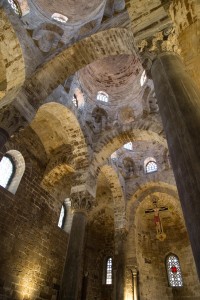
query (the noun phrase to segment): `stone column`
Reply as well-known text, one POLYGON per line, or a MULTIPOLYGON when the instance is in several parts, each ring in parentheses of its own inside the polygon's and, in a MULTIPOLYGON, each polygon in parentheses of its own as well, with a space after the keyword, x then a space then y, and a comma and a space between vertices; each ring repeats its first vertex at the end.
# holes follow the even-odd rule
POLYGON ((132 268, 131 270, 132 274, 133 294, 133 300, 138 300, 138 273, 137 268, 132 268))
POLYGON ((182 62, 179 56, 172 52, 170 53, 160 53, 154 61, 151 70, 152 78, 154 83, 155 91, 164 128, 166 135, 173 169, 176 181, 180 199, 192 248, 197 270, 200 277, 200 240, 199 236, 200 230, 200 146, 200 92, 191 79, 185 70, 182 62))
POLYGON ((125 244, 127 233, 126 229, 122 228, 123 229, 116 230, 115 233, 115 250, 116 270, 116 300, 122 300, 124 299, 124 295, 125 277, 125 244))
POLYGON ((91 200, 89 194, 80 192, 76 194, 71 195, 72 209, 73 207, 74 212, 71 230, 70 236, 68 244, 67 255, 65 263, 62 284, 61 296, 60 299, 65 300, 77 300, 80 289, 81 291, 82 277, 82 269, 83 257, 84 245, 85 231, 87 220, 87 211, 91 206, 91 200))

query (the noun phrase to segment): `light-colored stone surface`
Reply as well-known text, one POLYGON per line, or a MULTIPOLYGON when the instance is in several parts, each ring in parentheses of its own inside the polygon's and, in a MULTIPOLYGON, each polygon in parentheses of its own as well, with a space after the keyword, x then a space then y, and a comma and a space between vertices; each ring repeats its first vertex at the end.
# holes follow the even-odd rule
MULTIPOLYGON (((148 50, 153 56, 161 50, 170 51, 180 48, 187 70, 199 85, 199 8, 194 1, 175 1, 171 4, 167 1, 120 1, 53 1, 49 2, 45 0, 29 1, 30 12, 17 19, 6 0, 2 4, 6 12, 0 10, 0 89, 1 101, 14 102, 0 110, 0 127, 11 136, 1 151, 1 158, 7 151, 12 157, 12 150, 19 151, 25 159, 25 171, 15 195, 0 187, 0 234, 1 238, 0 261, 0 298, 7 300, 56 300, 61 289, 63 272, 67 256, 70 252, 70 270, 64 269, 66 277, 73 283, 73 254, 67 248, 74 213, 84 213, 85 238, 83 251, 76 280, 77 300, 117 300, 117 271, 122 259, 119 255, 119 245, 123 244, 126 273, 121 282, 125 281, 123 300, 132 300, 132 270, 137 269, 139 276, 139 295, 141 300, 185 300, 200 300, 200 292, 198 278, 176 187, 167 144, 152 80, 148 78, 141 87, 140 81, 143 70, 143 51, 148 50), (165 268, 165 258, 171 251, 180 257, 184 286, 180 289, 169 288, 165 268), (152 214, 146 215, 145 210, 151 207, 154 196, 158 197, 158 206, 166 206, 170 209, 161 213, 166 240, 158 241, 152 214), (109 257, 113 257, 113 285, 105 285, 106 262, 109 257), (151 174, 145 173, 145 162, 149 157, 156 160, 158 171, 151 174), (59 12, 70 18, 66 25, 50 19, 53 12, 59 12), (64 202, 67 213, 63 229, 57 227, 61 207, 64 202), (108 102, 97 101, 97 91, 106 92, 109 97, 108 102), (122 147, 132 141, 132 151, 122 147), (12 19, 13 28, 7 18, 12 19), (187 14, 190 10, 191 19, 187 14)), ((77 244, 76 250, 83 248, 83 241, 79 244, 80 230, 76 229, 72 238, 77 244)))

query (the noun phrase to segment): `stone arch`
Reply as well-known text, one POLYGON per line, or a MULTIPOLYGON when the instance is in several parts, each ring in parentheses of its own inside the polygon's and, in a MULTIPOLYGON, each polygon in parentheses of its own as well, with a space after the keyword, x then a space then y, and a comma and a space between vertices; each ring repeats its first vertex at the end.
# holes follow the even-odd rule
POLYGON ((43 180, 43 185, 52 187, 68 174, 73 173, 77 170, 87 169, 88 165, 88 152, 86 142, 78 121, 73 113, 69 109, 58 103, 51 102, 41 106, 30 126, 36 133, 40 139, 46 151, 49 162, 46 168, 43 180))
POLYGON ((22 155, 19 151, 15 150, 10 150, 5 153, 5 155, 11 157, 12 161, 13 161, 15 170, 14 171, 14 176, 13 176, 11 181, 7 189, 7 190, 13 194, 15 194, 20 183, 25 170, 25 163, 24 159, 22 155))
MULTIPOLYGON (((140 273, 141 283, 141 292, 144 287, 148 288, 148 294, 152 299, 163 295, 163 288, 160 286, 166 287, 168 286, 167 277, 163 277, 162 283, 156 288, 154 286, 154 281, 159 282, 160 278, 165 272, 165 257, 169 252, 173 252, 180 256, 182 260, 192 256, 192 254, 183 216, 180 203, 177 192, 176 187, 162 182, 148 182, 137 189, 128 204, 127 210, 127 214, 129 218, 129 232, 127 240, 127 249, 132 248, 127 254, 127 261, 133 261, 140 273), (151 208, 151 196, 159 196, 159 206, 167 206, 168 210, 162 213, 161 217, 166 238, 164 241, 157 239, 153 214, 145 214, 145 210, 151 208), (159 262, 159 267, 157 271, 155 269, 159 262)), ((194 267, 194 262, 192 258, 191 266, 194 267)), ((187 267, 184 271, 187 278, 187 267)))
POLYGON ((177 190, 176 186, 171 185, 167 183, 158 181, 159 182, 155 182, 151 181, 153 182, 148 182, 138 187, 138 188, 134 193, 130 199, 129 203, 127 205, 127 215, 128 219, 132 218, 132 214, 133 212, 130 207, 134 207, 134 210, 140 204, 147 195, 153 193, 157 191, 160 192, 169 194, 179 201, 178 193, 177 190))
POLYGON ((178 201, 178 195, 176 187, 171 185, 164 182, 155 182, 151 181, 153 182, 147 182, 147 183, 140 186, 138 188, 133 194, 126 207, 126 212, 127 218, 128 230, 127 247, 132 247, 132 255, 135 256, 134 258, 136 261, 136 253, 135 234, 135 223, 136 213, 139 206, 146 197, 151 194, 157 192, 159 192, 171 195, 172 197, 178 201))
POLYGON ((141 124, 136 123, 135 122, 134 127, 130 128, 130 127, 126 128, 120 132, 116 131, 115 131, 109 135, 105 135, 98 143, 96 147, 96 149, 94 149, 95 153, 92 164, 95 173, 98 168, 98 167, 104 164, 107 158, 108 159, 111 155, 111 154, 128 142, 133 141, 131 142, 138 141, 153 141, 157 142, 161 144, 165 147, 167 148, 167 144, 165 139, 160 135, 160 128, 147 127, 146 131, 144 125, 140 126, 141 124))
POLYGON ((20 88, 23 84, 25 79, 25 65, 21 48, 18 40, 13 28, 4 11, 0 8, 0 18, 1 22, 0 31, 0 41, 1 39, 0 48, 0 71, 1 69, 0 76, 0 99, 2 99, 5 95, 9 94, 9 99, 13 100, 20 88), (9 39, 9 44, 8 42, 9 39))
POLYGON ((136 55, 134 48, 134 40, 132 32, 126 29, 118 28, 114 28, 97 33, 78 42, 72 46, 66 49, 56 56, 53 59, 46 63, 37 70, 30 80, 27 80, 22 93, 19 100, 26 97, 32 105, 37 108, 42 105, 45 99, 57 86, 61 84, 70 76, 80 69, 96 60, 112 55, 126 54, 135 56, 135 64, 141 65, 139 60, 136 55), (45 78, 45 81, 42 79, 45 78))
POLYGON ((115 211, 114 209, 115 226, 115 230, 116 230, 127 227, 126 226, 125 206, 125 201, 123 187, 123 183, 121 183, 117 173, 114 169, 114 168, 108 165, 103 165, 105 166, 101 167, 101 172, 103 173, 107 180, 109 184, 112 194, 114 203, 115 211))

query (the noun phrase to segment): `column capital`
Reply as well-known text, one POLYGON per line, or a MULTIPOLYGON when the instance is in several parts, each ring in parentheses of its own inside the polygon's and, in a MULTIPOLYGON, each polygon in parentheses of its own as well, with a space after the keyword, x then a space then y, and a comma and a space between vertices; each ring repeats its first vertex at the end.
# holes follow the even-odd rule
POLYGON ((132 276, 135 277, 138 275, 138 270, 136 266, 135 266, 131 268, 132 276))
POLYGON ((168 28, 155 34, 152 38, 147 40, 143 40, 138 44, 139 54, 141 58, 142 64, 147 73, 148 76, 151 77, 150 72, 153 62, 158 56, 158 55, 162 55, 164 53, 172 53, 180 55, 181 53, 178 40, 175 31, 175 29, 171 27, 168 28))
POLYGON ((70 197, 72 210, 75 212, 82 212, 86 213, 91 209, 95 202, 95 198, 88 192, 90 191, 84 190, 79 190, 75 191, 72 191, 71 195, 70 197))

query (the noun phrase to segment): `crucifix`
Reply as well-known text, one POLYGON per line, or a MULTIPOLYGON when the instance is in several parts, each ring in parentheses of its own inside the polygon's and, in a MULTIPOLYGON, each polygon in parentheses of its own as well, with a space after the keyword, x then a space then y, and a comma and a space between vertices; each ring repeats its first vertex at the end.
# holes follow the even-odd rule
POLYGON ((157 200, 158 199, 154 197, 152 200, 153 204, 153 208, 148 209, 146 210, 145 211, 146 214, 150 213, 154 213, 154 221, 156 228, 156 238, 162 241, 166 238, 166 234, 164 233, 163 228, 162 222, 160 216, 160 211, 165 211, 169 209, 166 207, 158 207, 157 200))

